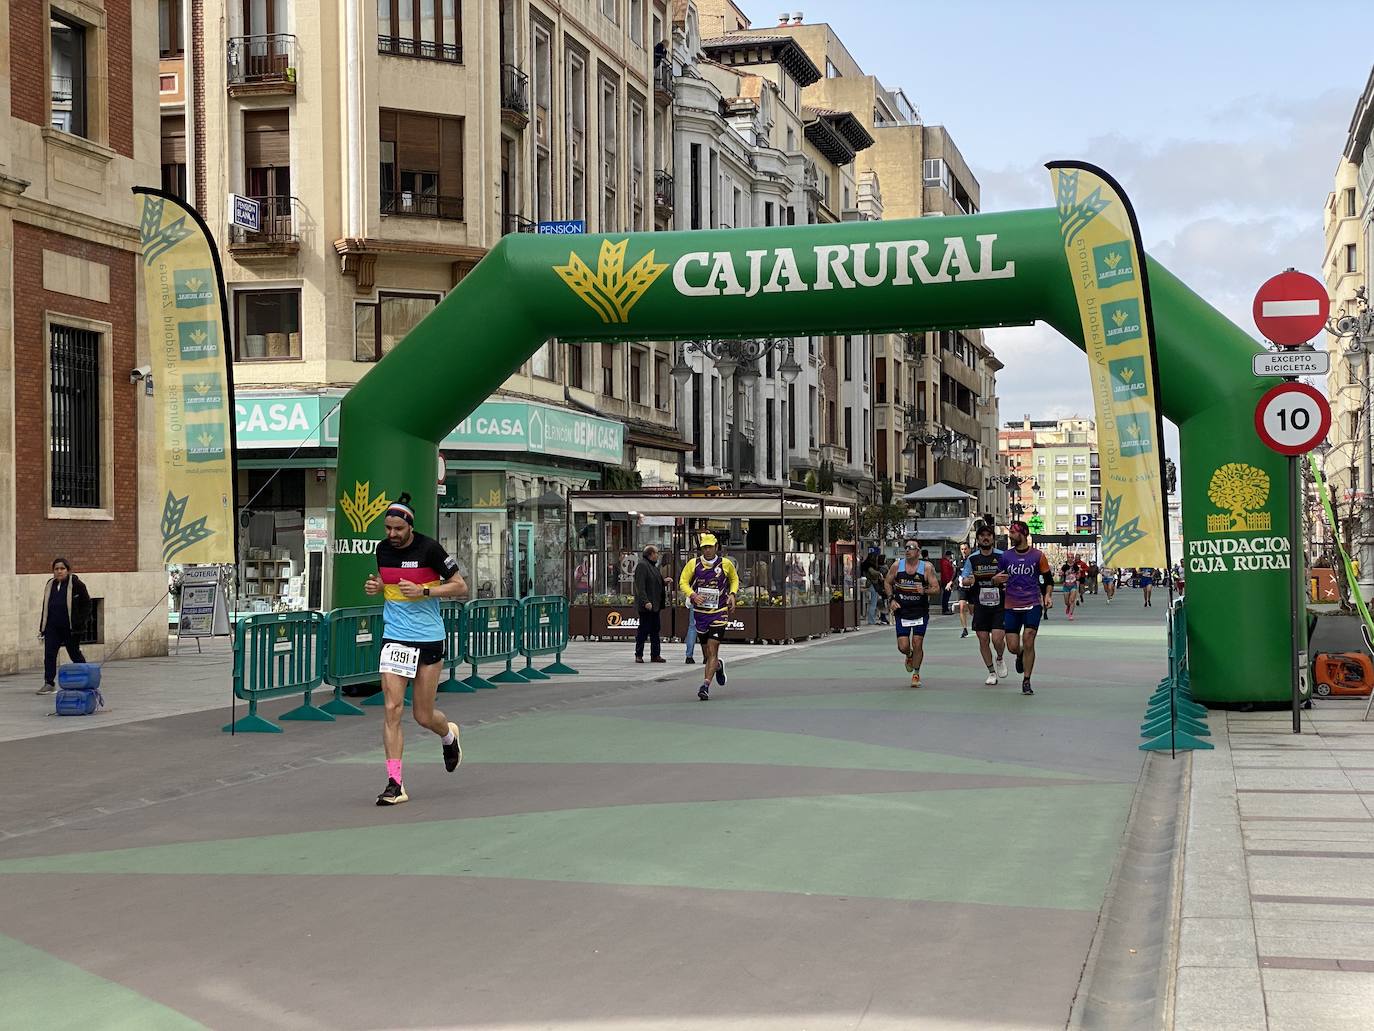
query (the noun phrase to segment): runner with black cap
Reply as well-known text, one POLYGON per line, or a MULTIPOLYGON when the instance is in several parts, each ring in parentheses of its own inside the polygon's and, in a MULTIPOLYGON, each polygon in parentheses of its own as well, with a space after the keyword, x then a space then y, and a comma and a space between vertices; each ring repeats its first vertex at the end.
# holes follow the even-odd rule
POLYGON ((412 708, 416 722, 441 737, 445 768, 451 773, 461 762, 459 727, 434 706, 445 647, 445 633, 439 599, 462 598, 469 592, 455 562, 437 541, 413 530, 414 514, 408 493, 403 493, 385 512, 386 538, 379 542, 376 553, 378 572, 367 577, 365 593, 384 596, 381 677, 385 700, 383 737, 388 783, 377 799, 378 806, 396 805, 408 801, 402 774, 403 734, 401 720, 407 684, 413 681, 412 708))
POLYGON ((998 571, 998 558, 1002 552, 994 548, 995 528, 991 523, 983 522, 978 526, 975 536, 977 547, 966 559, 961 574, 961 581, 973 610, 972 623, 987 670, 986 685, 994 686, 1008 674, 1004 658, 1005 647, 1004 590, 992 581, 998 571))

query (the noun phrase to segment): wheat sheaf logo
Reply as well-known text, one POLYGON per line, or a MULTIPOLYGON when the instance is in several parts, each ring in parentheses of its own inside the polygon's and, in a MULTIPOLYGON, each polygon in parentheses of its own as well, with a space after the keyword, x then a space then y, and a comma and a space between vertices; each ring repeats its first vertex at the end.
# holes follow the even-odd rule
POLYGON ((1207 527, 1210 533, 1270 531, 1272 518, 1269 512, 1256 511, 1266 504, 1270 491, 1270 478, 1264 471, 1245 463, 1228 463, 1218 468, 1213 474, 1209 484, 1208 497, 1217 508, 1225 510, 1225 514, 1208 515, 1207 527))
POLYGON ((1116 309, 1113 313, 1111 317, 1113 321, 1118 328, 1124 325, 1130 317, 1128 313, 1120 309, 1116 309))
POLYGON ((355 533, 362 534, 390 504, 383 491, 374 498, 370 497, 370 482, 356 482, 352 497, 346 491, 340 495, 340 507, 355 533))
POLYGON ((1109 269, 1116 269, 1124 258, 1119 252, 1113 251, 1104 257, 1104 262, 1109 269))
POLYGON ((625 323, 632 308, 669 265, 654 262, 655 252, 652 248, 626 271, 623 265, 629 240, 625 239, 616 244, 604 239, 601 244, 595 274, 575 252, 570 252, 568 264, 553 267, 554 272, 606 323, 625 323))

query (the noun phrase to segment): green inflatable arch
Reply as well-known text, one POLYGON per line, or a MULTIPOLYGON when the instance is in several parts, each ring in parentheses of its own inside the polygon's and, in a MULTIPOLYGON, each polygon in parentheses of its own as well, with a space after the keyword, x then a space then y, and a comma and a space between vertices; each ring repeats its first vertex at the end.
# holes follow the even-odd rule
MULTIPOLYGON (((363 585, 380 532, 379 499, 412 493, 418 530, 435 533, 437 443, 552 336, 564 341, 684 339, 693 337, 920 331, 1046 322, 1082 348, 1081 323, 1054 208, 972 216, 731 230, 576 236, 515 235, 504 238, 418 327, 347 394, 342 403, 337 500, 333 534, 333 603, 337 607, 364 603, 363 585)), ((1291 485, 1287 460, 1263 447, 1253 428, 1253 410, 1263 388, 1250 371, 1256 343, 1152 259, 1149 268, 1163 413, 1179 426, 1192 686, 1196 698, 1217 703, 1276 702, 1290 697, 1291 644, 1288 560, 1291 485), (1227 513, 1208 498, 1215 471, 1230 463, 1244 463, 1265 471, 1272 486, 1263 512, 1227 513)))

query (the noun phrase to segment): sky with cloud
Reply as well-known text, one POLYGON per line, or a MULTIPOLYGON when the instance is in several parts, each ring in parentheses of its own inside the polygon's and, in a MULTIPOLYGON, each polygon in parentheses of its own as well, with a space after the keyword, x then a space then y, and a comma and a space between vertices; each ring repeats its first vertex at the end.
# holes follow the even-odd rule
MULTIPOLYGON (((1367 0, 1321 0, 1308 6, 1273 0, 1153 0, 1148 4, 1065 5, 1024 0, 985 0, 977 4, 897 0, 792 0, 808 23, 829 22, 865 71, 906 92, 928 124, 944 124, 980 181, 984 211, 1050 206, 1053 201, 1045 161, 1079 157, 1105 168, 1125 187, 1135 205, 1146 249, 1245 331, 1255 334, 1249 310, 1255 289, 1268 277, 1291 266, 1320 276, 1323 242, 1322 214, 1353 111, 1374 63, 1374 50, 1365 42, 1374 14, 1367 0)), ((1039 326, 990 331, 987 338, 1008 368, 999 376, 1002 419, 1093 413, 1088 371, 1079 351, 1050 328, 1039 326)), ((756 25, 774 24, 785 7, 749 0, 743 6, 756 25)))

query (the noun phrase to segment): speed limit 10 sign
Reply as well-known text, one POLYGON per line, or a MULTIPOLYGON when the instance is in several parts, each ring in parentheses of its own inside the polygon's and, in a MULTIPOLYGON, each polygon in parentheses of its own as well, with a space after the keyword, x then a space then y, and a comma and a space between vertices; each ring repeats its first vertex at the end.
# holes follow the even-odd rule
POLYGON ((1266 392, 1258 403, 1255 413, 1255 428, 1262 441, 1271 449, 1285 455, 1294 456, 1308 452, 1326 437, 1331 421, 1331 410, 1326 400, 1314 387, 1298 382, 1284 382, 1266 392))

